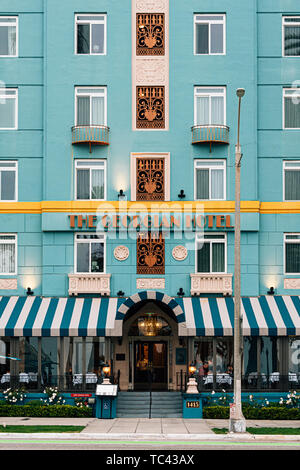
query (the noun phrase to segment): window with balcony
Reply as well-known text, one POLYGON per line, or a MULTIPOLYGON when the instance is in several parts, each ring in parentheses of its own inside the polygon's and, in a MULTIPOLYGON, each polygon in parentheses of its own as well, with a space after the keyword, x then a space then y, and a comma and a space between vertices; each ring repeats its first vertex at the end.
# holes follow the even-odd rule
POLYGON ((283 90, 283 119, 284 129, 300 129, 300 88, 288 88, 283 90))
POLYGON ((284 183, 284 200, 289 201, 295 200, 298 201, 300 200, 300 161, 283 161, 284 183))
POLYGON ((93 15, 89 14, 77 14, 75 17, 75 46, 76 54, 101 55, 106 55, 106 15, 102 14, 93 15))
POLYGON ((11 234, 0 234, 0 274, 9 275, 16 274, 17 268, 17 235, 11 234))
POLYGON ((226 162, 223 160, 195 160, 195 200, 225 200, 226 184, 226 162))
POLYGON ((194 17, 194 53, 197 55, 208 55, 225 54, 225 15, 196 14, 194 17))
POLYGON ((17 201, 17 162, 9 161, 0 161, 0 201, 17 201))
POLYGON ((136 108, 136 129, 165 129, 165 87, 161 86, 141 87, 137 87, 136 108))
POLYGON ((75 191, 77 200, 102 200, 106 199, 106 160, 75 160, 75 191))
POLYGON ((162 233, 153 233, 147 232, 145 233, 139 233, 137 240, 137 274, 165 274, 165 241, 162 233))
POLYGON ((17 129, 18 125, 18 90, 11 88, 0 88, 0 130, 13 130, 17 129))
POLYGON ((196 273, 226 273, 226 234, 198 234, 196 240, 196 273))
POLYGON ((300 16, 290 16, 286 17, 283 17, 283 56, 295 57, 300 56, 300 16))
POLYGON ((153 13, 138 13, 136 16, 137 39, 136 52, 137 55, 158 55, 163 56, 165 53, 165 15, 162 13, 157 14, 153 13))
POLYGON ((300 233, 294 233, 292 234, 285 234, 284 237, 285 267, 285 274, 300 274, 300 233))
POLYGON ((2 16, 0 18, 0 57, 18 57, 18 17, 2 16))
POLYGON ((75 234, 75 267, 76 273, 105 273, 105 234, 79 234, 75 234))

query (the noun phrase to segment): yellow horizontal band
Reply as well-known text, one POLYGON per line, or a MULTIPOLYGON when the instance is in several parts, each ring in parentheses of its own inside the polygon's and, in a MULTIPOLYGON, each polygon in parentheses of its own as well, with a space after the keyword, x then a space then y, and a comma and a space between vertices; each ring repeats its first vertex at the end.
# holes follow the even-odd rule
MULTIPOLYGON (((124 201, 122 202, 116 201, 42 201, 40 202, 0 202, 0 214, 18 214, 68 213, 129 212, 195 212, 216 213, 233 213, 235 209, 235 201, 175 201, 153 202, 146 201, 144 202, 124 201)), ((300 213, 300 202, 271 202, 249 201, 241 201, 241 213, 248 213, 275 214, 291 214, 300 213)))

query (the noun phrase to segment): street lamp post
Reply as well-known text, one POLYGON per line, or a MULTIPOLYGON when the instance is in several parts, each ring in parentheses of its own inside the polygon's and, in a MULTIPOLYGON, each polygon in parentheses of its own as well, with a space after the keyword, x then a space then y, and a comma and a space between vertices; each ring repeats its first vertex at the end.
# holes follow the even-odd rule
POLYGON ((242 157, 239 134, 240 132, 240 118, 241 100, 245 93, 244 89, 237 89, 237 95, 239 99, 238 114, 238 134, 237 143, 235 151, 235 247, 234 251, 235 255, 234 280, 234 296, 235 300, 234 305, 234 401, 230 408, 229 432, 240 433, 246 432, 246 422, 242 412, 241 391, 241 360, 242 354, 241 307, 241 281, 240 258, 240 240, 241 236, 240 217, 240 183, 241 161, 242 157))

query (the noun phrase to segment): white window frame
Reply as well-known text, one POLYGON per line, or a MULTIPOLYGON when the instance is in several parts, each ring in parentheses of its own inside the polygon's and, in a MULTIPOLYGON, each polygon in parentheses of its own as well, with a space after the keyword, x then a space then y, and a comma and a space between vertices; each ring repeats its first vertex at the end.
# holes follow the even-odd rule
POLYGON ((227 179, 226 170, 226 160, 219 159, 217 160, 213 160, 195 159, 194 162, 194 199, 195 201, 202 200, 197 198, 197 169, 208 169, 209 171, 209 198, 203 200, 226 200, 226 183, 227 179), (219 199, 213 199, 211 196, 211 170, 213 169, 222 169, 223 171, 223 183, 224 191, 223 198, 219 199), (201 163, 207 163, 211 164, 213 162, 223 163, 219 166, 209 165, 201 166, 201 163))
POLYGON ((11 273, 1 272, 0 271, 0 276, 6 275, 7 276, 13 276, 17 275, 18 259, 18 251, 17 234, 11 233, 0 233, 0 236, 9 236, 14 237, 14 240, 1 240, 0 238, 0 244, 11 244, 15 246, 15 271, 11 273))
POLYGON ((92 160, 88 159, 76 159, 75 162, 75 200, 84 201, 84 200, 93 201, 105 201, 107 198, 107 167, 106 160, 102 159, 92 160), (104 173, 104 198, 102 199, 92 199, 91 197, 88 199, 78 199, 77 196, 77 173, 78 169, 89 169, 90 171, 90 197, 91 195, 91 191, 92 173, 91 169, 93 169, 93 164, 95 169, 103 169, 104 173), (95 166, 95 162, 99 162, 103 163, 103 167, 97 166, 95 166), (83 163, 86 164, 79 167, 77 163, 83 163))
POLYGON ((294 201, 298 201, 298 199, 288 200, 290 199, 285 199, 285 173, 286 171, 295 170, 300 172, 300 160, 284 160, 283 163, 283 201, 289 201, 293 202, 294 201), (292 163, 296 164, 294 168, 293 166, 286 167, 286 164, 294 164, 292 163))
POLYGON ((77 274, 84 274, 88 275, 99 274, 105 274, 106 272, 106 235, 105 233, 97 232, 78 232, 74 234, 74 273, 77 274), (77 244, 80 243, 92 244, 93 242, 96 243, 102 243, 104 244, 103 255, 103 271, 98 273, 94 272, 91 271, 91 258, 90 256, 89 263, 89 272, 78 272, 77 269, 77 244), (76 240, 78 235, 87 235, 89 236, 96 235, 101 238, 93 240, 94 239, 88 240, 90 239, 80 239, 76 240))
POLYGON ((8 160, 0 160, 0 175, 3 170, 3 172, 8 171, 15 171, 15 189, 14 194, 15 192, 15 198, 11 200, 1 199, 1 178, 0 181, 0 202, 14 202, 18 201, 18 161, 8 160), (10 167, 6 169, 2 167, 1 168, 1 164, 12 164, 12 162, 15 166, 14 168, 10 167))
MULTIPOLYGON (((6 15, 4 16, 0 15, 1 19, 13 19, 15 20, 16 32, 16 54, 14 55, 0 55, 0 58, 15 58, 19 56, 19 20, 18 16, 10 16, 6 15)), ((0 24, 3 26, 12 26, 13 23, 11 22, 5 24, 4 22, 0 24)))
POLYGON ((209 97, 209 121, 206 126, 212 126, 217 124, 211 124, 211 97, 216 96, 222 96, 224 101, 224 123, 219 123, 219 125, 223 125, 226 126, 227 118, 226 107, 227 109, 226 102, 226 87, 224 86, 194 86, 194 126, 198 125, 197 122, 197 107, 196 105, 197 97, 209 97), (218 92, 206 92, 204 91, 209 89, 210 90, 222 90, 222 93, 218 92), (203 90, 203 92, 198 92, 198 90, 203 90))
POLYGON ((300 238, 295 240, 291 239, 287 239, 287 236, 298 236, 300 237, 300 233, 284 233, 283 253, 284 267, 284 275, 291 276, 300 276, 300 271, 296 273, 294 273, 286 272, 286 243, 293 244, 291 243, 296 243, 300 244, 300 238))
POLYGON ((286 96, 292 96, 292 94, 290 93, 285 93, 289 91, 295 92, 294 97, 295 99, 299 100, 299 107, 300 105, 300 88, 289 88, 285 87, 287 88, 283 88, 283 113, 282 120, 283 118, 282 124, 283 130, 300 130, 300 127, 295 128, 293 127, 285 127, 285 100, 286 96))
POLYGON ((216 275, 227 274, 227 233, 221 232, 220 233, 216 232, 206 232, 200 233, 196 233, 195 242, 195 274, 212 275, 216 275), (198 271, 198 262, 197 258, 198 250, 198 245, 199 241, 204 243, 209 242, 210 244, 210 270, 212 267, 212 244, 217 243, 224 242, 224 268, 225 268, 224 272, 214 272, 211 270, 205 273, 198 271), (220 239, 214 239, 204 238, 204 234, 206 236, 212 235, 216 235, 220 236, 220 239))
POLYGON ((285 26, 288 26, 295 25, 300 27, 300 17, 299 15, 291 16, 292 15, 288 16, 287 15, 282 17, 282 57, 292 58, 293 57, 300 57, 299 55, 294 56, 292 55, 285 55, 285 26), (285 22, 286 19, 298 19, 298 21, 296 22, 285 22))
POLYGON ((107 54, 107 14, 103 13, 104 14, 98 13, 95 14, 91 13, 86 13, 82 14, 79 13, 75 14, 75 29, 74 27, 75 35, 75 42, 74 40, 75 48, 75 52, 74 50, 75 55, 84 56, 94 55, 97 56, 103 56, 107 54), (90 24, 90 50, 89 54, 82 54, 77 52, 78 45, 77 42, 78 36, 77 31, 78 27, 77 29, 78 24, 85 24, 88 23, 90 24), (104 52, 102 53, 95 53, 91 52, 92 46, 92 29, 91 25, 94 24, 104 24, 104 52), (90 17, 93 16, 104 17, 104 20, 78 20, 78 17, 90 17))
POLYGON ((1 128, 0 126, 0 130, 17 130, 18 128, 18 88, 13 88, 7 87, 5 88, 0 88, 0 107, 1 105, 1 100, 12 99, 16 100, 15 101, 15 127, 11 127, 1 128), (16 93, 13 95, 7 95, 5 92, 5 90, 13 91, 16 93))
POLYGON ((226 14, 212 14, 208 13, 204 14, 203 13, 199 14, 194 14, 194 55, 200 56, 217 55, 226 55, 226 14), (199 24, 207 24, 209 25, 208 32, 208 40, 209 50, 208 54, 204 54, 198 53, 196 51, 196 25, 199 24), (211 24, 222 24, 223 26, 223 53, 212 53, 211 50, 211 24), (197 20, 196 16, 207 17, 218 17, 222 16, 224 18, 221 20, 197 20))
MULTIPOLYGON (((78 96, 83 97, 90 97, 90 103, 92 97, 96 97, 103 96, 104 98, 104 126, 107 126, 107 87, 105 86, 94 87, 94 86, 89 87, 87 86, 79 86, 75 87, 75 126, 78 126, 77 119, 78 119, 77 106, 77 100, 78 96), (78 93, 78 90, 86 90, 95 90, 94 92, 80 93, 78 93), (100 94, 99 90, 103 90, 102 94, 101 92, 100 94)), ((92 122, 92 107, 90 104, 90 122, 92 122)), ((90 126, 93 127, 92 123, 90 126)))

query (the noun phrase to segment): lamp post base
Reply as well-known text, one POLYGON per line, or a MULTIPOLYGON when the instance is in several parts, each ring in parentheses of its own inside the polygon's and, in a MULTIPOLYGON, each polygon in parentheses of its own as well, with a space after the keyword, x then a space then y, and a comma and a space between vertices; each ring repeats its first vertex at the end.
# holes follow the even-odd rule
POLYGON ((239 418, 241 419, 230 419, 229 422, 229 432, 238 433, 246 433, 246 420, 243 418, 239 418))

